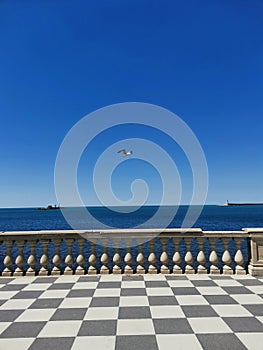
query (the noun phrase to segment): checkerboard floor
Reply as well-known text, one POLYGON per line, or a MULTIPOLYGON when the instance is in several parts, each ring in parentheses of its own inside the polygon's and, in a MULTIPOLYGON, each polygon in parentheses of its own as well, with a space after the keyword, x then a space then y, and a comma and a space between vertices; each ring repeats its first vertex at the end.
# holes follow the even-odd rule
POLYGON ((185 276, 159 275, 131 276, 110 275, 106 276, 77 276, 0 278, 0 350, 46 349, 69 349, 124 350, 187 349, 239 349, 263 349, 263 278, 255 278, 251 276, 213 276, 191 275, 185 276))

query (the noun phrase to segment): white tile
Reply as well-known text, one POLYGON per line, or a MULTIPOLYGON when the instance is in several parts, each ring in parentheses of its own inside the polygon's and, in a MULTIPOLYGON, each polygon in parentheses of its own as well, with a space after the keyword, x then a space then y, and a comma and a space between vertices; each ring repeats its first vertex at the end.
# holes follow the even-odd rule
POLYGON ((252 350, 262 350, 263 338, 263 334, 261 333, 236 333, 236 335, 247 348, 247 349, 252 350))
POLYGON ((203 295, 225 295, 227 294, 226 291, 225 291, 220 287, 196 287, 197 290, 203 295))
POLYGON ((77 337, 74 342, 71 349, 74 350, 92 349, 101 350, 106 350, 104 349, 110 350, 114 350, 115 348, 115 336, 80 336, 82 337, 77 337))
POLYGON ((235 294, 230 296, 237 301, 239 303, 244 305, 247 304, 262 304, 262 298, 259 296, 255 294, 235 294))
POLYGON ((72 288, 72 290, 75 289, 95 289, 97 287, 98 283, 99 282, 79 282, 75 284, 74 284, 72 288))
POLYGON ((182 310, 180 306, 176 305, 163 305, 161 306, 152 306, 150 307, 152 318, 156 319, 157 318, 185 318, 185 315, 182 310))
POLYGON ((37 299, 12 299, 7 301, 2 305, 0 306, 0 310, 13 310, 11 309, 17 310, 26 309, 37 299))
POLYGON ((7 284, 29 284, 33 282, 37 277, 35 276, 31 277, 27 276, 20 276, 22 277, 17 277, 12 281, 7 284))
POLYGON ((48 289, 52 284, 50 283, 34 283, 30 284, 23 288, 23 291, 40 291, 48 289))
POLYGON ((41 298, 62 298, 66 297, 66 296, 69 292, 69 290, 48 290, 44 292, 38 297, 41 298))
POLYGON ((168 280, 168 284, 172 287, 194 287, 194 285, 188 280, 168 280))
POLYGON ((90 303, 92 298, 90 297, 86 297, 84 298, 64 298, 64 299, 61 304, 60 304, 58 308, 84 308, 89 307, 90 303))
POLYGON ((12 338, 10 339, 0 339, 0 349, 21 350, 28 350, 32 343, 34 342, 35 338, 12 338))
POLYGON ((186 276, 188 277, 187 278, 190 280, 211 280, 209 276, 205 274, 190 274, 186 276))
POLYGON ((253 315, 246 309, 241 305, 211 305, 220 317, 243 317, 247 316, 249 317, 253 317, 253 315))
POLYGON ((107 275, 102 275, 100 278, 100 282, 121 282, 122 280, 122 275, 116 275, 111 274, 107 275))
POLYGON ((147 296, 122 296, 124 297, 120 297, 119 307, 120 306, 149 306, 149 302, 147 296))
POLYGON ((117 307, 104 307, 106 308, 98 307, 93 307, 88 309, 86 315, 84 316, 84 320, 102 320, 113 319, 117 319, 118 317, 119 308, 117 307))
POLYGON ((145 288, 145 282, 143 281, 123 281, 121 285, 121 288, 145 288))
POLYGON ((167 281, 165 276, 161 274, 151 275, 152 274, 147 274, 145 275, 144 276, 144 280, 147 281, 167 281))
MULTIPOLYGON (((12 322, 0 322, 0 334, 10 325, 11 325, 12 322)), ((1 350, 1 346, 0 348, 1 350)))
POLYGON ((159 287, 161 288, 156 287, 154 288, 146 288, 146 292, 148 296, 174 296, 174 295, 170 287, 159 287))
POLYGON ((239 279, 243 279, 241 280, 246 279, 254 279, 256 278, 248 274, 246 275, 239 275, 235 274, 230 277, 237 280, 239 279))
POLYGON ((56 309, 40 309, 42 310, 36 309, 27 309, 14 321, 17 322, 25 322, 44 321, 48 321, 52 316, 55 313, 56 309))
POLYGON ((134 320, 118 320, 117 325, 117 335, 140 335, 155 334, 153 323, 151 319, 138 319, 134 320))
POLYGON ((188 318, 188 322, 189 322, 192 328, 195 333, 206 333, 204 334, 211 333, 232 333, 232 331, 222 319, 218 317, 206 317, 208 318, 205 317, 201 318, 188 318))
POLYGON ((116 297, 120 296, 120 288, 107 288, 103 289, 99 288, 101 289, 96 289, 93 296, 96 297, 116 297))
POLYGON ((156 336, 159 350, 165 350, 174 348, 179 349, 181 349, 202 350, 202 348, 197 338, 194 334, 177 334, 173 335, 170 334, 166 335, 158 335, 156 336), (176 343, 176 348, 175 346, 176 343))
POLYGON ((182 305, 207 305, 209 304, 205 298, 203 296, 199 295, 183 295, 179 296, 176 296, 176 298, 179 304, 182 305))
POLYGON ((19 293, 18 289, 17 291, 0 291, 0 299, 3 300, 7 300, 11 298, 15 295, 19 293))
POLYGON ((257 285, 253 286, 247 286, 245 287, 253 292, 253 293, 258 294, 263 294, 263 285, 257 285))
POLYGON ((77 282, 80 276, 78 275, 63 275, 59 277, 53 282, 56 283, 73 283, 77 282))
POLYGON ((263 322, 263 316, 258 316, 256 317, 262 324, 263 322))
POLYGON ((212 280, 219 286, 225 287, 238 286, 244 286, 236 280, 232 279, 219 279, 217 280, 212 280))
POLYGON ((78 321, 73 320, 69 321, 50 321, 45 325, 41 331, 38 336, 38 338, 45 337, 70 337, 75 336, 77 335, 79 330, 82 323, 82 321, 78 321))

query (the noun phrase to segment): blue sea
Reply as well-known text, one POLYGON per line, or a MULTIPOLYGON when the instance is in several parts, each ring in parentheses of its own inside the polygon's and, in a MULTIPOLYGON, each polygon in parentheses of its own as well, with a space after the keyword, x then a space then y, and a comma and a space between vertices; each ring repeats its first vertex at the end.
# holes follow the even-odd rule
MULTIPOLYGON (((238 206, 228 207, 212 205, 205 205, 200 216, 194 226, 203 230, 238 230, 248 227, 263 227, 263 206, 238 206)), ((68 224, 60 210, 37 210, 34 208, 14 208, 10 209, 0 209, 0 231, 56 230, 71 229, 72 227, 68 224)), ((78 223, 79 208, 65 208, 72 216, 76 218, 75 222, 78 229, 99 229, 106 225, 113 228, 132 228, 142 224, 151 218, 158 210, 158 206, 145 206, 131 213, 120 213, 104 207, 87 207, 91 215, 91 219, 88 221, 79 216, 79 221, 78 223), (97 220, 92 220, 93 216, 97 220)), ((168 227, 180 228, 187 212, 188 206, 180 206, 174 218, 171 222, 168 227)), ((156 218, 148 228, 161 228, 166 222, 166 217, 165 212, 169 213, 173 208, 169 206, 165 207, 163 216, 156 218)))
MULTIPOLYGON (((226 207, 222 206, 206 205, 203 209, 200 216, 194 226, 206 230, 238 230, 248 227, 263 227, 263 206, 256 206, 226 207)), ((71 228, 62 214, 61 210, 37 210, 34 208, 19 208, 17 209, 0 209, 0 231, 61 230, 71 228)), ((91 214, 91 220, 88 222, 84 222, 79 208, 65 208, 76 218, 80 218, 75 220, 79 225, 78 229, 100 229, 103 224, 111 227, 124 228, 130 228, 138 226, 148 220, 155 214, 158 209, 156 206, 147 206, 139 209, 129 214, 119 213, 104 207, 91 207, 87 208, 91 214), (92 216, 96 218, 96 221, 92 220, 92 216)), ((169 227, 180 228, 189 206, 180 206, 176 214, 169 227)), ((37 263, 36 267, 40 268, 39 260, 43 251, 39 243, 35 248, 26 244, 24 248, 25 267, 28 267, 26 260, 29 256, 32 249, 36 251, 37 263)), ((152 224, 152 228, 161 228, 166 220, 166 210, 168 214, 174 208, 169 207, 165 208, 163 217, 158 217, 152 224)), ((241 250, 244 257, 244 266, 247 266, 249 259, 249 253, 246 239, 244 239, 241 245, 241 250)), ((68 251, 66 244, 62 242, 60 250, 62 260, 61 269, 65 268, 64 259, 68 251)), ((169 256, 170 266, 172 266, 172 256, 174 252, 173 242, 170 240, 167 244, 167 252, 169 256)), ((205 241, 203 249, 207 260, 206 266, 209 267, 208 261, 211 250, 209 241, 205 241)), ((4 243, 0 247, 0 271, 4 269, 3 261, 6 250, 4 243)), ((48 250, 50 260, 49 269, 53 268, 52 258, 55 252, 54 245, 51 241, 48 250)), ((233 260, 237 248, 234 241, 230 239, 228 249, 233 260)), ((216 247, 219 259, 221 259, 224 249, 222 242, 218 240, 216 247)), ((195 260, 199 249, 197 242, 193 239, 191 249, 195 260)), ((182 240, 179 246, 179 252, 183 258, 187 250, 184 241, 182 240)), ((157 238, 155 250, 158 259, 162 250, 157 238)), ((149 255, 149 244, 146 242, 143 247, 143 251, 146 257, 149 255)), ((12 253, 14 261, 18 253, 17 245, 14 243, 12 253)), ((85 256, 90 253, 89 241, 85 243, 84 250, 85 256)), ((99 243, 96 248, 96 252, 99 259, 103 251, 99 243)), ((78 253, 78 245, 73 246, 73 253, 75 260, 78 253)), ((136 256, 138 253, 138 248, 134 247, 131 251, 135 261, 136 256)), ((115 250, 108 247, 108 253, 111 258, 115 250)), ((119 251, 123 258, 125 254, 125 246, 119 251)), ((97 264, 98 270, 101 264, 98 258, 97 264)), ((87 260, 83 267, 88 268, 87 260)), ((147 268, 148 263, 146 259, 145 266, 147 268)), ((236 266, 233 261, 230 266, 236 266)), ((157 261, 157 268, 161 263, 157 261)), ((222 268, 222 261, 218 266, 222 268)), ((185 264, 182 260, 182 268, 185 264)), ((76 262, 72 267, 76 268, 76 262)), ((15 269, 15 263, 12 268, 15 269)), ((195 261, 194 266, 198 263, 195 261)))

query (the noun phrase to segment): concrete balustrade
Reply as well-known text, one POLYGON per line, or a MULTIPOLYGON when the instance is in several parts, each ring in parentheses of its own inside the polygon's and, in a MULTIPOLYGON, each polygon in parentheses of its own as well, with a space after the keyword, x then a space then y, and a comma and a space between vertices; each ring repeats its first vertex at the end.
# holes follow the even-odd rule
POLYGON ((225 275, 240 274, 263 275, 263 228, 255 229, 246 228, 241 231, 203 231, 199 229, 173 229, 169 228, 164 230, 152 229, 128 229, 97 231, 48 231, 4 232, 0 234, 0 248, 2 260, 0 262, 1 276, 7 276, 58 275, 63 274, 68 275, 75 274, 79 275, 88 274, 143 274, 147 273, 152 274, 202 274, 225 275))

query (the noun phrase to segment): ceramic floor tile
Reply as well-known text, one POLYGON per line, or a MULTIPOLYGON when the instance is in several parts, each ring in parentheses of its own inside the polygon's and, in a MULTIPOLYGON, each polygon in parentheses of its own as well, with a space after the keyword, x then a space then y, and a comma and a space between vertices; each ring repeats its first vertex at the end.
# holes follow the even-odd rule
POLYGON ((147 297, 145 296, 123 296, 125 297, 120 297, 120 301, 119 305, 122 306, 149 306, 149 302, 147 297))
POLYGON ((46 299, 42 298, 42 299, 33 300, 33 302, 29 305, 29 309, 43 309, 58 308, 61 303, 63 299, 61 298, 53 298, 55 299, 50 298, 46 299))
POLYGON ((1 291, 0 289, 0 299, 6 300, 10 299, 18 293, 19 293, 19 290, 9 291, 1 291))
POLYGON ((35 339, 30 348, 30 350, 44 350, 48 349, 57 350, 63 349, 64 350, 70 350, 74 341, 75 337, 60 337, 54 338, 56 337, 52 338, 39 338, 35 339))
POLYGON ((153 319, 154 326, 156 334, 188 334, 193 333, 192 329, 187 319, 185 318, 173 318, 169 319, 167 318, 164 318, 160 319, 153 319))
POLYGON ((130 289, 137 288, 145 288, 145 282, 140 280, 124 281, 126 280, 124 280, 121 285, 122 289, 125 288, 125 289, 132 288, 130 289))
POLYGON ((108 288, 104 289, 96 289, 94 293, 94 297, 119 297, 120 295, 120 290, 119 288, 115 288, 111 289, 108 288))
POLYGON ((176 296, 177 302, 178 300, 179 305, 208 305, 208 303, 206 299, 203 296, 199 295, 179 295, 181 296, 176 296))
POLYGON ((262 350, 263 338, 263 334, 257 333, 252 333, 248 332, 246 333, 236 333, 236 335, 245 346, 247 349, 252 350, 262 350))
POLYGON ((153 335, 126 335, 124 336, 117 336, 116 341, 116 346, 115 350, 134 350, 145 349, 158 350, 158 347, 156 337, 153 335))
POLYGON ((148 298, 150 306, 151 305, 178 305, 178 302, 175 296, 149 296, 148 298))
POLYGON ((42 321, 46 321, 50 320, 50 319, 54 313, 55 313, 56 309, 44 309, 40 311, 39 309, 28 309, 23 312, 20 315, 16 320, 16 322, 29 322, 42 321))
POLYGON ((263 302, 260 306, 260 304, 254 305, 244 305, 245 309, 247 309, 252 315, 257 316, 263 316, 263 302))
POLYGON ((237 317, 246 316, 251 317, 253 316, 246 308, 241 305, 212 305, 213 308, 219 316, 224 317, 230 316, 233 317, 237 317))
POLYGON ((120 298, 118 297, 96 297, 98 298, 94 297, 92 299, 89 307, 114 307, 119 305, 119 302, 120 298))
POLYGON ((138 319, 147 318, 151 319, 151 315, 150 308, 145 306, 143 308, 142 306, 138 307, 133 306, 131 307, 120 307, 119 310, 118 319, 138 319))
POLYGON ((2 306, 1 304, 0 310, 14 310, 25 309, 29 307, 35 300, 36 299, 24 299, 26 300, 20 299, 14 299, 6 301, 2 306))
POLYGON ((152 306, 150 307, 151 313, 153 319, 160 318, 184 318, 185 316, 180 306, 176 305, 163 305, 159 306, 152 306))
POLYGON ((83 320, 84 317, 87 311, 87 308, 59 308, 59 309, 55 311, 50 320, 53 321, 79 320, 83 320))
POLYGON ((191 317, 189 318, 196 317, 218 317, 218 315, 213 308, 209 305, 189 305, 191 306, 184 305, 186 306, 182 306, 182 310, 185 317, 191 317))
POLYGON ((34 342, 35 338, 31 337, 33 338, 27 337, 29 338, 23 338, 5 339, 0 339, 0 349, 6 350, 4 349, 15 350, 27 350, 29 349, 31 344, 34 342))
POLYGON ((38 336, 38 338, 63 337, 72 337, 77 335, 79 330, 82 323, 82 321, 76 320, 70 321, 50 321, 43 327, 38 336))
POLYGON ((196 287, 197 291, 198 290, 200 294, 205 295, 227 295, 227 293, 220 287, 196 287))
POLYGON ((26 338, 37 337, 42 328, 45 326, 46 322, 35 321, 33 322, 15 322, 13 323, 1 333, 0 338, 26 338))
POLYGON ((6 322, 12 322, 17 319, 17 317, 23 313, 23 310, 1 310, 0 313, 0 321, 1 323, 6 322))
POLYGON ((68 290, 45 290, 39 297, 39 298, 43 299, 52 298, 50 299, 59 298, 65 298, 69 292, 68 290))
POLYGON ((188 318, 188 320, 193 330, 196 334, 199 333, 205 333, 203 334, 210 333, 232 333, 232 331, 222 319, 218 317, 219 318, 213 317, 206 317, 208 318, 203 317, 201 318, 188 318))
POLYGON ((115 319, 115 321, 118 317, 119 308, 117 307, 105 307, 107 308, 99 307, 93 307, 88 309, 84 317, 85 320, 100 320, 115 319))
POLYGON ((115 350, 115 336, 83 336, 79 337, 76 337, 71 349, 74 350, 92 349, 101 350, 115 350), (87 345, 88 343, 88 347, 87 349, 87 345))
POLYGON ((169 287, 165 287, 163 288, 146 288, 146 292, 148 296, 172 296, 173 294, 173 292, 171 288, 169 287))
POLYGON ((92 298, 64 298, 61 303, 60 302, 59 308, 88 308, 90 305, 90 301, 91 303, 92 298))
POLYGON ((79 283, 74 284, 72 288, 72 290, 79 289, 91 289, 95 290, 98 284, 98 282, 77 282, 79 283))
POLYGON ((223 319, 226 324, 231 328, 233 332, 259 332, 263 333, 263 325, 260 321, 253 317, 224 317, 223 319))
POLYGON ((158 349, 161 350, 165 350, 174 348, 181 349, 202 350, 202 348, 195 334, 172 334, 164 335, 166 334, 161 334, 156 336, 157 337, 158 349), (175 346, 176 343, 176 348, 175 346))
POLYGON ((225 334, 198 334, 197 337, 201 345, 203 350, 220 350, 224 349, 239 350, 245 350, 246 348, 240 340, 235 334, 227 333, 225 334))
POLYGON ((155 334, 154 328, 153 325, 153 321, 150 319, 142 319, 138 320, 118 320, 117 327, 117 335, 138 335, 155 334))
POLYGON ((86 320, 82 322, 82 323, 78 333, 78 336, 112 336, 116 335, 117 320, 86 320))
POLYGON ((121 291, 121 296, 144 296, 148 295, 146 293, 146 289, 144 288, 122 288, 121 291))
POLYGON ((262 304, 263 300, 262 299, 259 295, 253 294, 235 294, 230 296, 239 303, 244 305, 247 304, 262 304))
POLYGON ((254 293, 257 294, 263 294, 263 283, 262 285, 257 285, 249 286, 245 287, 254 293))
POLYGON ((229 279, 231 280, 227 279, 216 279, 218 280, 213 280, 216 285, 224 287, 243 286, 242 285, 238 280, 229 279))
POLYGON ((25 285, 27 286, 23 288, 23 291, 42 291, 47 290, 50 286, 50 284, 48 283, 31 283, 33 284, 25 285))
POLYGON ((187 280, 168 280, 168 283, 170 287, 192 287, 194 286, 191 281, 187 280))

